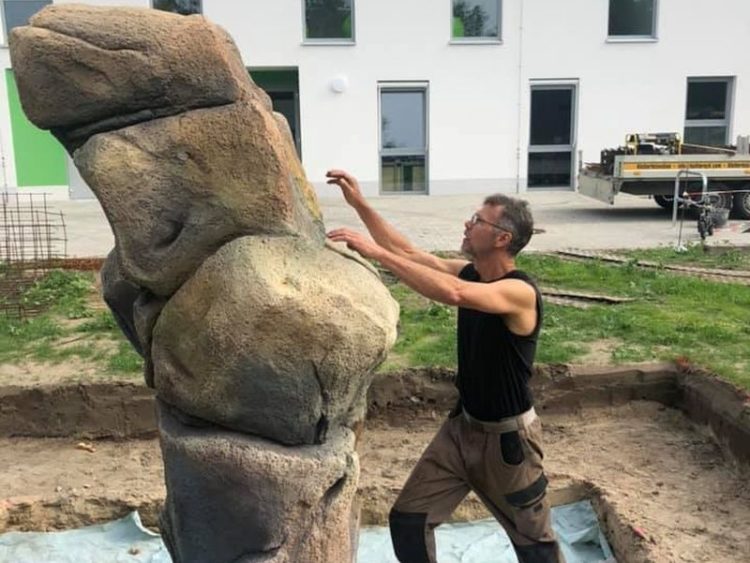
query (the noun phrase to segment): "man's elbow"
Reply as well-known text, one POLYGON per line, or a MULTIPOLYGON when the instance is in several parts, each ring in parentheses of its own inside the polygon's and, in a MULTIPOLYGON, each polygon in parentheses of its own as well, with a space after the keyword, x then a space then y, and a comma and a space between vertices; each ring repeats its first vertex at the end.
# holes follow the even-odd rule
POLYGON ((446 292, 445 299, 445 304, 450 306, 459 307, 466 305, 466 301, 464 296, 460 288, 451 288, 446 292))

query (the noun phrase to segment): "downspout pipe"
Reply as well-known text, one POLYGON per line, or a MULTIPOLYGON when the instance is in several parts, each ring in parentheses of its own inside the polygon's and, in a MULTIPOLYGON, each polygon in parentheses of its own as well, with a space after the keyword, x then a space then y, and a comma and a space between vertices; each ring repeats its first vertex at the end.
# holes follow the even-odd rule
POLYGON ((524 21, 524 1, 522 0, 519 3, 518 49, 518 82, 517 105, 517 124, 516 139, 517 143, 516 158, 516 193, 521 193, 520 177, 521 165, 521 117, 523 86, 523 73, 524 21))

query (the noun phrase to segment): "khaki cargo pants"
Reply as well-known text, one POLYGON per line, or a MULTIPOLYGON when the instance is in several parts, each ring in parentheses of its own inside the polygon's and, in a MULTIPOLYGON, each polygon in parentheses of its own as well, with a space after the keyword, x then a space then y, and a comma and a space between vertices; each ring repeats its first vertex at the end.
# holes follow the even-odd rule
POLYGON ((551 527, 549 502, 546 496, 547 481, 542 465, 541 423, 532 410, 518 417, 497 423, 482 423, 460 413, 447 420, 427 448, 412 472, 391 511, 389 521, 395 554, 402 563, 432 563, 436 562, 434 528, 446 520, 469 492, 474 491, 506 531, 521 563, 558 563, 564 561, 551 527))

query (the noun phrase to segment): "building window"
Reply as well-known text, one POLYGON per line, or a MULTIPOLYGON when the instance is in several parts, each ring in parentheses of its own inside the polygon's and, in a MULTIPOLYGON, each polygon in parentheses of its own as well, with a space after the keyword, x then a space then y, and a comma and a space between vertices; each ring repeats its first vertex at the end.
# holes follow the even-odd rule
POLYGON ((572 187, 575 146, 575 111, 576 85, 532 85, 531 92, 530 130, 528 162, 528 188, 572 187))
POLYGON ((609 18, 608 33, 609 37, 640 38, 652 38, 656 36, 656 0, 609 0, 609 18))
POLYGON ((427 86, 423 84, 381 85, 380 94, 381 147, 380 152, 381 174, 381 192, 386 193, 426 193, 428 184, 427 115, 427 86))
POLYGON ((304 0, 303 4, 304 10, 304 32, 306 41, 322 41, 345 42, 349 43, 354 41, 354 17, 353 0, 304 0))
POLYGON ((715 146, 722 146, 728 144, 730 131, 731 115, 732 88, 734 81, 731 77, 723 78, 688 78, 686 114, 684 141, 693 144, 715 146))
POLYGON ((42 1, 32 0, 6 0, 2 2, 4 25, 5 23, 5 38, 9 37, 10 31, 15 27, 27 25, 30 18, 45 6, 52 4, 51 0, 42 1))
POLYGON ((201 0, 153 0, 152 5, 154 9, 171 12, 183 15, 200 14, 202 13, 202 4, 201 0))
POLYGON ((452 39, 456 41, 489 40, 499 41, 501 37, 501 24, 502 0, 452 0, 452 39))

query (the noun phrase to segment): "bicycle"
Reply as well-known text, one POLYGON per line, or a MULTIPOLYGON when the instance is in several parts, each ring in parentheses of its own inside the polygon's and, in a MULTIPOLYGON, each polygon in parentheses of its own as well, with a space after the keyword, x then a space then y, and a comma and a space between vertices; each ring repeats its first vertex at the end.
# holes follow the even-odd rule
POLYGON ((721 198, 719 194, 705 193, 700 200, 693 200, 688 193, 684 192, 682 197, 678 197, 677 201, 682 211, 678 241, 676 250, 681 251, 687 250, 681 244, 682 231, 686 210, 696 210, 698 214, 697 221, 697 230, 704 245, 708 236, 713 236, 715 228, 724 225, 728 218, 729 211, 721 206, 721 198))

